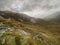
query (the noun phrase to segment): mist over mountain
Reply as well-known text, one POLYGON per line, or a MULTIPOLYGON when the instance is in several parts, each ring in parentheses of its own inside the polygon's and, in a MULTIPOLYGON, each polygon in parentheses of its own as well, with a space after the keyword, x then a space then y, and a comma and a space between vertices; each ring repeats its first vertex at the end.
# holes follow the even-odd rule
POLYGON ((60 23, 60 12, 58 12, 51 14, 51 15, 44 18, 46 20, 55 22, 60 23))

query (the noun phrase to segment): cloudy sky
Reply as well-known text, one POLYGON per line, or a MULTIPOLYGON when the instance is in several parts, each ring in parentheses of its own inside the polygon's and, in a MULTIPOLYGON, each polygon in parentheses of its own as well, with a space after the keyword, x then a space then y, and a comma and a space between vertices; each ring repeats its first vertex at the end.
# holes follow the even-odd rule
POLYGON ((60 0, 0 0, 0 10, 8 10, 12 11, 21 12, 33 17, 36 17, 43 18, 49 15, 58 11, 60 11, 60 0))

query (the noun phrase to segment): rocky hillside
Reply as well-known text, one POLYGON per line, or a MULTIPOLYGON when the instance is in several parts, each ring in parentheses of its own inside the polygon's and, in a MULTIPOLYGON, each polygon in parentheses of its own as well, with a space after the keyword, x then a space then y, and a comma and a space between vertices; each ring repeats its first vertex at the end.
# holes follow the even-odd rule
MULTIPOLYGON (((35 24, 29 24, 29 23, 25 23, 20 21, 16 21, 15 18, 13 20, 12 17, 14 17, 16 15, 14 14, 14 16, 11 16, 11 17, 9 16, 11 19, 8 19, 8 18, 4 17, 5 15, 2 13, 2 15, 0 15, 0 16, 4 15, 3 17, 5 18, 0 17, 0 45, 60 45, 60 25, 57 24, 51 24, 51 25, 49 24, 49 25, 42 26, 39 24, 39 25, 35 25, 35 24), (12 19, 12 20, 11 19, 12 19)), ((13 14, 9 13, 7 11, 8 15, 6 13, 7 17, 8 17, 8 15, 13 15, 13 14)), ((19 17, 19 16, 18 17, 19 17)), ((16 18, 17 19, 17 18, 16 18)), ((25 22, 26 22, 26 21, 25 22)))

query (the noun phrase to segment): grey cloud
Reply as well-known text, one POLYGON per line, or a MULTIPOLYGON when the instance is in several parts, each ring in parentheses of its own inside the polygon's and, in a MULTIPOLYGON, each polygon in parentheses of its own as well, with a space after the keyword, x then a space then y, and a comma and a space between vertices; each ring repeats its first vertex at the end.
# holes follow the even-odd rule
POLYGON ((28 14, 30 14, 30 17, 32 13, 32 16, 36 15, 34 16, 40 17, 44 17, 41 15, 45 15, 43 16, 47 15, 46 16, 52 13, 53 11, 53 13, 57 11, 60 11, 60 0, 0 0, 0 10, 9 10, 13 11, 22 12, 28 14), (38 15, 39 16, 37 16, 37 15, 38 15))

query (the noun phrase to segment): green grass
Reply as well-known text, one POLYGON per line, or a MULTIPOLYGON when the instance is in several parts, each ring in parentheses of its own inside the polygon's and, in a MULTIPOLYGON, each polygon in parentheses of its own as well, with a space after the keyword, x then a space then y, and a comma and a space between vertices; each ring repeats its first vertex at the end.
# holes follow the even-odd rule
POLYGON ((6 28, 8 29, 4 29, 7 31, 4 32, 0 38, 0 45, 60 45, 59 41, 60 43, 60 25, 56 25, 52 24, 53 25, 48 25, 44 26, 38 25, 27 24, 15 21, 9 21, 6 19, 0 19, 0 25, 1 29, 3 27, 8 27, 9 25, 10 29, 6 28), (27 35, 21 32, 21 31, 25 31, 27 34, 27 35), (2 43, 5 38, 5 40, 3 44, 2 43))

